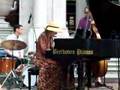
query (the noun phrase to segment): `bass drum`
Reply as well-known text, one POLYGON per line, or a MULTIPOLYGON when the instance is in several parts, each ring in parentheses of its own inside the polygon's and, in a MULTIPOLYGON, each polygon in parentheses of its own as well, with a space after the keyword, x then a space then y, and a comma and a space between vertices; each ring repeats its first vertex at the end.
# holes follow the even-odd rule
POLYGON ((16 60, 8 57, 7 57, 0 59, 0 73, 8 73, 13 69, 15 68, 16 60))
MULTIPOLYGON (((22 72, 23 79, 23 83, 27 88, 28 86, 28 80, 29 82, 28 77, 28 70, 32 67, 30 66, 25 66, 23 69, 23 74, 22 72)), ((35 78, 37 78, 36 75, 31 75, 31 86, 35 86, 36 82, 37 79, 35 78)))

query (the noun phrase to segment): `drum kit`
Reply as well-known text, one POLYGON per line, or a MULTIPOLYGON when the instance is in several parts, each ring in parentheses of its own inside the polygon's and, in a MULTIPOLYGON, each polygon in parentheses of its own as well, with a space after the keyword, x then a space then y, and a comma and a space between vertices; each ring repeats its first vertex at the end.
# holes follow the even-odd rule
MULTIPOLYGON (((10 57, 5 58, 7 57, 3 58, 2 59, 1 61, 0 59, 0 65, 1 63, 0 68, 0 73, 7 73, 7 75, 1 86, 2 87, 5 83, 7 79, 8 79, 11 74, 12 74, 13 77, 16 77, 16 75, 14 71, 15 71, 14 68, 15 70, 15 65, 16 61, 14 57, 13 52, 15 50, 21 50, 26 48, 27 46, 25 42, 17 40, 6 40, 0 43, 0 47, 4 48, 5 49, 11 50, 12 54, 12 56, 10 57)), ((29 66, 25 66, 23 70, 30 68, 29 66)), ((16 83, 18 83, 17 81, 16 83)))

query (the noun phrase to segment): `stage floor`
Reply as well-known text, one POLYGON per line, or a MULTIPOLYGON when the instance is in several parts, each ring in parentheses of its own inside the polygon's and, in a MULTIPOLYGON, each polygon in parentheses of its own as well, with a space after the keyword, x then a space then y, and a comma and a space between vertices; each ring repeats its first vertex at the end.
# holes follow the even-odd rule
MULTIPOLYGON (((8 79, 5 83, 1 89, 0 87, 0 90, 29 90, 28 89, 24 84, 23 86, 23 81, 21 85, 20 82, 17 86, 16 83, 13 83, 17 80, 13 79, 8 79), (10 82, 13 81, 12 83, 10 82), (11 89, 9 89, 9 88, 10 88, 11 89)), ((113 90, 119 90, 118 87, 118 79, 106 79, 106 85, 108 86, 112 86, 113 88, 113 90)), ((111 90, 111 89, 104 87, 94 87, 94 83, 92 83, 92 88, 89 88, 85 87, 85 90, 111 90)), ((35 84, 32 88, 31 86, 31 90, 37 90, 37 86, 35 84)), ((5 78, 0 77, 0 86, 5 78)), ((78 83, 74 84, 77 85, 77 84, 78 83)))
MULTIPOLYGON (((111 90, 111 89, 104 87, 99 87, 95 88, 97 87, 87 88, 86 86, 85 90, 111 90)), ((107 83, 108 86, 112 86, 113 88, 113 90, 118 90, 118 83, 107 83)), ((26 87, 22 87, 21 89, 19 88, 11 88, 10 90, 28 90, 28 88, 26 87)), ((32 90, 37 90, 36 86, 35 86, 30 89, 32 90)), ((9 90, 7 89, 5 88, 7 87, 4 87, 0 89, 1 90, 9 90)))

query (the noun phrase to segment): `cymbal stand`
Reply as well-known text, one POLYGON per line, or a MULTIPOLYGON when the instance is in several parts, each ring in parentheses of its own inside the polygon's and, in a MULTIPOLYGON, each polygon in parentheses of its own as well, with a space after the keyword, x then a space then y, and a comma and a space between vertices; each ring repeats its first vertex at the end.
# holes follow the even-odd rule
MULTIPOLYGON (((7 80, 10 76, 12 74, 15 79, 16 77, 16 75, 13 70, 11 70, 3 82, 1 86, 2 88, 3 86, 7 80)), ((19 84, 17 80, 16 82, 18 84, 19 84)))
MULTIPOLYGON (((13 66, 13 61, 12 64, 12 69, 8 74, 4 81, 3 82, 0 88, 2 88, 7 80, 10 76, 12 74, 13 77, 16 78, 17 78, 17 77, 14 71, 13 66)), ((13 50, 12 48, 12 60, 14 60, 13 53, 14 48, 13 50)), ((20 82, 16 81, 17 84, 20 84, 18 83, 20 82)))

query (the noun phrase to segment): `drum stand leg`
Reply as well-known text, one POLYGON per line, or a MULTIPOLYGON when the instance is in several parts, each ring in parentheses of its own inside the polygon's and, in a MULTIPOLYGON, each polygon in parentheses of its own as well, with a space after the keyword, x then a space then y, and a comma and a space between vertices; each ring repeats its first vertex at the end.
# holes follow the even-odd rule
MULTIPOLYGON (((14 78, 17 78, 16 74, 14 73, 14 69, 13 69, 13 63, 12 63, 12 70, 9 73, 3 82, 0 88, 2 88, 5 83, 12 73, 12 75, 14 78)), ((13 49, 12 49, 12 60, 14 60, 14 58, 13 58, 13 49)), ((19 84, 19 82, 18 81, 16 81, 17 84, 19 84)), ((13 47, 14 48, 14 47, 13 47)))
MULTIPOLYGON (((13 70, 11 70, 3 82, 0 88, 2 88, 5 83, 10 76, 12 74, 15 79, 16 77, 16 76, 13 70)), ((20 82, 16 81, 17 84, 20 84, 18 83, 20 82)))

